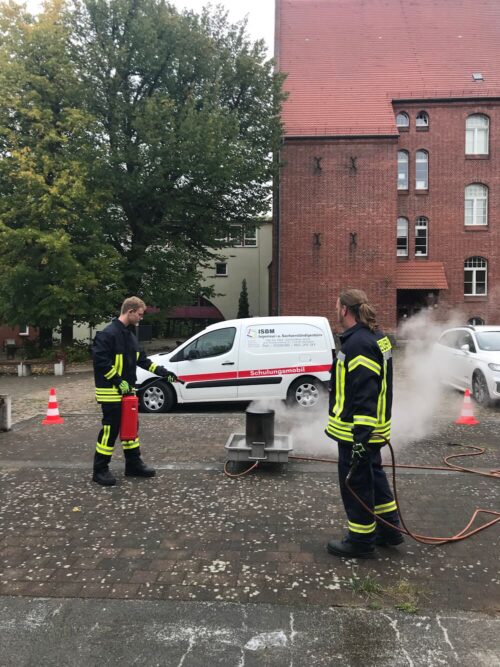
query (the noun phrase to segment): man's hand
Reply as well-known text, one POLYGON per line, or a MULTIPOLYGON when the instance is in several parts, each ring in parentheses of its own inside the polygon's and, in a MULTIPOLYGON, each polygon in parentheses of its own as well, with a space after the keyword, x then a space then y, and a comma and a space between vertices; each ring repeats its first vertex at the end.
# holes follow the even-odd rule
POLYGON ((118 388, 121 394, 124 395, 132 393, 132 392, 131 388, 129 384, 126 380, 122 380, 118 386, 118 388))
POLYGON ((355 443, 352 448, 351 465, 360 463, 362 461, 367 458, 368 454, 367 450, 362 443, 355 443))
POLYGON ((182 384, 184 384, 184 382, 177 377, 176 374, 171 371, 169 371, 163 367, 159 367, 155 370, 156 374, 160 375, 170 383, 173 383, 178 382, 182 384))

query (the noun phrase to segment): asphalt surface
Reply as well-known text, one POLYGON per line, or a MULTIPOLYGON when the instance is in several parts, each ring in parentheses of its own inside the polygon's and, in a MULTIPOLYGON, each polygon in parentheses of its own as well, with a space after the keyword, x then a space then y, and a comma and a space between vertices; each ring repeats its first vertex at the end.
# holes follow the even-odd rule
MULTIPOLYGON (((90 482, 91 464, 100 415, 93 401, 91 373, 84 372, 59 378, 0 378, 0 392, 13 395, 14 430, 0 434, 0 641, 0 665, 175 665, 179 667, 273 665, 391 666, 500 665, 500 619, 499 524, 460 543, 435 548, 407 540, 403 548, 379 549, 373 561, 339 560, 325 552, 328 539, 341 536, 345 526, 334 464, 293 461, 280 466, 263 466, 247 476, 232 480, 223 475, 224 445, 231 433, 245 432, 244 409, 234 406, 203 406, 140 419, 144 458, 159 469, 156 478, 147 480, 124 478, 122 454, 117 449, 112 466, 118 478, 117 486, 106 490, 90 482), (55 382, 64 425, 42 426, 43 409, 32 415, 55 382)), ((476 507, 500 511, 499 480, 455 471, 405 468, 398 470, 399 503, 407 524, 419 533, 446 536, 462 530, 476 507)), ((480 425, 462 428, 453 423, 462 398, 451 392, 427 415, 428 429, 417 437, 403 419, 396 445, 397 463, 442 466, 443 456, 469 451, 457 445, 472 444, 486 449, 481 457, 454 461, 483 472, 500 468, 500 408, 476 410, 480 425)), ((278 408, 276 432, 292 435, 295 454, 335 457, 335 448, 322 434, 323 415, 300 417, 278 408)))

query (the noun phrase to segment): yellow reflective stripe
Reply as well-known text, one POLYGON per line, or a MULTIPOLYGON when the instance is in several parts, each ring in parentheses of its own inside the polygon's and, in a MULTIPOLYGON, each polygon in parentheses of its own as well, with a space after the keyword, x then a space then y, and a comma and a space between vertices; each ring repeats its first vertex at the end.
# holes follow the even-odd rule
POLYGON ((381 370, 381 366, 375 361, 363 355, 359 355, 348 363, 348 371, 351 372, 356 368, 361 365, 372 371, 378 375, 380 375, 381 370))
POLYGON ((113 367, 112 366, 111 370, 104 374, 104 377, 107 379, 111 379, 117 372, 115 368, 113 367))
POLYGON ((391 501, 391 502, 375 506, 374 510, 376 514, 381 514, 390 512, 398 510, 397 509, 397 505, 395 501, 391 501))
POLYGON ((113 394, 118 392, 118 391, 116 387, 112 387, 106 388, 97 387, 96 389, 96 393, 101 393, 106 394, 104 393, 113 394))
POLYGON ((375 427, 377 424, 377 418, 366 415, 354 415, 354 424, 357 425, 364 425, 371 426, 375 427))
POLYGON ((139 447, 140 445, 139 441, 137 439, 136 441, 126 442, 122 442, 123 449, 128 451, 139 447))
POLYGON ((344 362, 338 358, 336 366, 336 402, 332 412, 339 414, 341 413, 344 405, 345 397, 345 376, 346 372, 344 362))
POLYGON ((106 447, 109 441, 110 432, 111 428, 110 425, 104 425, 103 430, 103 436, 101 444, 106 447))
POLYGON ((364 534, 368 534, 374 532, 376 528, 376 522, 367 525, 359 524, 348 521, 348 527, 350 531, 357 533, 364 534))
POLYGON ((388 361, 384 360, 383 372, 383 376, 381 386, 381 390, 379 396, 377 408, 377 414, 379 422, 381 423, 384 421, 386 412, 386 404, 387 382, 387 362, 388 361))
POLYGON ((140 352, 136 352, 136 358, 138 361, 140 354, 140 352))
POLYGON ((336 439, 343 440, 349 442, 354 442, 352 433, 349 431, 344 431, 338 428, 333 425, 328 425, 326 432, 330 435, 336 439))
POLYGON ((149 367, 149 369, 148 370, 153 373, 154 373, 157 367, 157 365, 156 363, 152 363, 149 367))
POLYGON ((113 454, 114 448, 111 446, 107 446, 105 447, 97 443, 96 448, 96 452, 103 455, 110 456, 113 454))
POLYGON ((386 336, 381 339, 377 341, 377 344, 382 353, 384 353, 389 351, 393 348, 392 347, 390 340, 387 336, 386 336))

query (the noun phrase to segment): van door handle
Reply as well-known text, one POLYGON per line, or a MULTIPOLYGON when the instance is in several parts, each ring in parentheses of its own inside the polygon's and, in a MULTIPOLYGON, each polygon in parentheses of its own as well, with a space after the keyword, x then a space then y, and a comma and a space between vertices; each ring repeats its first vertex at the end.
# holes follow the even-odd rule
POLYGON ((236 363, 234 362, 226 361, 228 362, 224 362, 220 365, 226 366, 229 365, 233 365, 236 363))

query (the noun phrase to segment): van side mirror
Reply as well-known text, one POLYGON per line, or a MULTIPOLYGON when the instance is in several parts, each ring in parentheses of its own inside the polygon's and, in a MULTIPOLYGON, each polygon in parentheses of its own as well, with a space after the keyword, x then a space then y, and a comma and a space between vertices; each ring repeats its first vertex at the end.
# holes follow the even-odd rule
POLYGON ((187 358, 187 360, 192 360, 199 359, 201 355, 200 354, 199 350, 195 349, 191 349, 188 353, 187 358))
POLYGON ((470 348, 469 344, 463 344, 460 349, 465 352, 470 352, 470 348))

